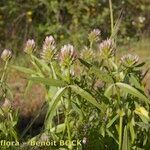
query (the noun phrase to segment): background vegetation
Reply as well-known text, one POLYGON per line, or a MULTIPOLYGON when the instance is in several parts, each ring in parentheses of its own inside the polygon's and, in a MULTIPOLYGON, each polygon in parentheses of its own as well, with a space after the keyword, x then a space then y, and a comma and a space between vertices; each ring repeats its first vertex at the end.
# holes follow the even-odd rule
MULTIPOLYGON (((87 42, 86 38, 87 36, 87 32, 94 28, 99 28, 102 33, 102 37, 107 37, 110 33, 110 15, 109 4, 108 0, 100 0, 102 1, 94 0, 79 0, 75 1, 55 0, 6 0, 0 0, 0 38, 1 42, 0 48, 8 47, 12 48, 16 52, 21 51, 22 47, 22 43, 26 41, 28 38, 32 38, 36 39, 38 43, 47 35, 52 34, 57 40, 61 44, 66 42, 70 42, 77 47, 79 47, 87 42)), ((140 39, 143 37, 148 37, 150 34, 149 24, 150 20, 149 10, 150 10, 149 0, 113 0, 114 25, 121 16, 121 23, 119 27, 118 41, 122 43, 129 43, 129 41, 140 39)))
POLYGON ((150 134, 150 76, 149 71, 150 61, 149 57, 150 53, 150 30, 149 26, 150 20, 150 4, 149 0, 112 0, 100 0, 77 0, 75 1, 65 0, 0 0, 0 52, 1 56, 0 63, 0 140, 13 141, 21 142, 19 146, 9 146, 3 145, 1 150, 32 149, 37 149, 84 150, 96 150, 100 149, 109 150, 149 150, 150 142, 149 138, 150 134), (30 142, 35 141, 45 142, 52 140, 57 141, 57 146, 35 146, 31 147, 30 142), (81 145, 73 146, 69 144, 60 147, 59 140, 66 140, 81 139, 81 145))

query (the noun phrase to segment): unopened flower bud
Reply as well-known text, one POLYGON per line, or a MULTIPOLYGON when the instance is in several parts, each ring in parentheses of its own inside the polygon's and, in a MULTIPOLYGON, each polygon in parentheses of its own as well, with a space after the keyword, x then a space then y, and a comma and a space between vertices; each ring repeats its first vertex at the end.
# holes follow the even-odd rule
POLYGON ((93 30, 92 30, 88 36, 90 42, 94 42, 93 41, 97 42, 99 39, 99 37, 101 33, 99 29, 95 29, 93 30))
POLYGON ((42 50, 41 56, 43 59, 43 60, 47 61, 51 61, 54 56, 56 52, 55 40, 54 40, 53 36, 47 36, 45 39, 44 43, 43 44, 43 52, 42 50))
POLYGON ((3 51, 1 55, 1 59, 5 60, 3 61, 8 61, 12 56, 12 52, 8 49, 7 49, 3 50, 3 51))
POLYGON ((76 59, 77 55, 77 54, 73 46, 73 45, 68 44, 66 45, 65 45, 61 48, 60 57, 61 62, 65 65, 70 64, 76 59))
POLYGON ((27 40, 25 47, 24 52, 28 54, 32 54, 33 52, 34 50, 35 52, 35 41, 32 39, 28 39, 30 40, 27 40))
POLYGON ((139 59, 140 58, 136 55, 128 54, 121 57, 121 62, 123 66, 130 67, 137 63, 139 59))
POLYGON ((101 44, 100 42, 99 48, 100 52, 100 55, 106 58, 107 57, 113 56, 115 54, 114 43, 111 39, 106 39, 108 40, 104 40, 101 44))

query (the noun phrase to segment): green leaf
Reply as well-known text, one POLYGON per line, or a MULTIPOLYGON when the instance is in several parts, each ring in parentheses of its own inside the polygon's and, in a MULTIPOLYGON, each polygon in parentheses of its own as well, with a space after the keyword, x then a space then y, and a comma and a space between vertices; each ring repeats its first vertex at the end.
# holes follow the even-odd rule
POLYGON ((129 79, 131 84, 132 84, 137 88, 143 91, 144 91, 144 87, 140 85, 140 84, 137 79, 132 73, 129 79))
POLYGON ((50 67, 42 60, 37 58, 36 56, 32 55, 32 56, 35 60, 37 64, 41 66, 42 70, 44 69, 48 71, 48 72, 52 72, 50 71, 50 67))
POLYGON ((49 102, 49 106, 46 117, 46 125, 45 123, 46 129, 50 129, 51 128, 52 118, 55 116, 57 107, 61 98, 61 97, 65 92, 67 87, 62 87, 64 88, 59 89, 55 95, 52 99, 50 103, 49 102))
POLYGON ((127 127, 125 125, 124 130, 123 139, 122 150, 129 150, 128 136, 127 127))
POLYGON ((129 122, 129 127, 131 136, 132 144, 134 142, 135 138, 134 126, 134 122, 133 117, 130 123, 129 122))
POLYGON ((92 73, 96 75, 99 79, 105 82, 112 83, 113 81, 112 77, 107 73, 109 72, 105 72, 94 67, 93 66, 90 70, 90 73, 92 73))
POLYGON ((92 64, 91 64, 80 58, 78 58, 81 63, 88 68, 92 67, 92 64))
POLYGON ((118 86, 121 90, 122 88, 122 91, 126 92, 134 96, 139 98, 139 100, 144 101, 145 101, 145 102, 150 104, 150 100, 144 95, 139 91, 133 87, 127 84, 118 82, 119 83, 112 84, 107 88, 104 94, 107 98, 110 98, 111 95, 116 92, 115 87, 116 86, 118 86))
POLYGON ((16 66, 12 65, 11 67, 21 72, 28 74, 35 74, 37 73, 33 70, 25 67, 16 66))
POLYGON ((106 128, 108 128, 116 121, 119 116, 118 113, 106 126, 106 128))
POLYGON ((123 83, 117 83, 114 85, 116 85, 122 89, 123 91, 128 93, 134 95, 134 96, 139 98, 139 100, 144 101, 145 101, 145 102, 150 104, 150 100, 144 95, 136 89, 133 87, 127 84, 123 83))
POLYGON ((28 79, 33 81, 39 83, 46 85, 60 87, 62 87, 66 85, 63 81, 54 79, 50 79, 42 77, 29 77, 28 79))
POLYGON ((93 96, 86 91, 79 87, 80 86, 74 85, 70 85, 69 88, 70 86, 72 90, 77 94, 78 94, 92 104, 101 110, 103 110, 103 108, 101 106, 96 100, 93 96))
POLYGON ((115 140, 117 144, 119 144, 116 138, 115 139, 115 135, 111 133, 107 128, 106 130, 107 134, 115 140))
POLYGON ((139 64, 134 67, 143 67, 145 64, 145 62, 143 62, 139 64))
POLYGON ((112 85, 109 85, 104 94, 104 96, 107 96, 105 97, 110 98, 111 95, 116 92, 115 88, 115 84, 110 84, 112 85))

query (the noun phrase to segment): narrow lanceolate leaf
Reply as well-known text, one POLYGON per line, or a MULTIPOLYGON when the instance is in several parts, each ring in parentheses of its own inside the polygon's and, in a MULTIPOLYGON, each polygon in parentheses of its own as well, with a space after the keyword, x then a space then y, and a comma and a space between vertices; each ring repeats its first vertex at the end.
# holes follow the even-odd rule
POLYGON ((104 97, 105 95, 108 99, 115 91, 115 87, 114 89, 115 85, 114 87, 115 84, 113 84, 109 85, 109 86, 106 90, 104 94, 104 97))
POLYGON ((143 91, 144 91, 144 87, 140 85, 140 84, 135 76, 131 74, 130 79, 129 80, 131 84, 132 84, 137 88, 143 91))
POLYGON ((78 94, 83 98, 85 99, 92 104, 101 110, 103 110, 103 108, 101 106, 92 95, 78 86, 76 85, 70 85, 69 87, 77 94, 78 94))
POLYGON ((103 81, 106 82, 111 83, 109 82, 113 82, 113 79, 112 78, 108 73, 98 69, 94 67, 93 66, 90 70, 90 73, 92 73, 98 77, 96 78, 98 78, 103 81))
POLYGON ((92 65, 84 60, 80 58, 78 58, 81 63, 88 68, 92 67, 92 65))
POLYGON ((39 77, 31 77, 27 79, 34 81, 32 82, 35 82, 40 83, 46 85, 52 86, 61 87, 65 86, 65 83, 63 81, 49 78, 39 77))
POLYGON ((35 74, 37 73, 33 70, 25 67, 16 66, 12 65, 11 67, 21 72, 28 74, 35 74))
POLYGON ((134 95, 134 96, 139 98, 139 100, 144 101, 150 104, 150 100, 144 95, 136 89, 133 87, 127 84, 123 83, 117 83, 115 84, 123 90, 123 91, 128 93, 134 95))
POLYGON ((138 100, 144 101, 145 101, 145 102, 150 104, 150 100, 144 95, 139 91, 133 87, 127 84, 118 82, 119 83, 112 84, 106 89, 108 90, 106 90, 104 95, 109 98, 112 94, 116 92, 115 87, 116 86, 120 88, 121 90, 134 96, 138 98, 140 99, 138 100))
POLYGON ((125 125, 124 130, 123 139, 122 150, 129 150, 128 147, 129 149, 128 136, 127 127, 125 125))
POLYGON ((129 124, 129 126, 131 137, 131 142, 133 143, 135 139, 135 134, 134 127, 134 123, 133 118, 129 124))
POLYGON ((113 123, 118 119, 116 118, 120 118, 119 117, 118 113, 113 119, 109 121, 110 122, 106 125, 106 129, 107 128, 111 127, 113 123))
POLYGON ((49 106, 46 117, 46 125, 45 123, 46 129, 50 129, 51 128, 50 124, 52 123, 52 119, 55 115, 56 114, 56 110, 60 100, 61 100, 61 96, 65 93, 66 87, 59 89, 52 99, 49 105, 49 106))

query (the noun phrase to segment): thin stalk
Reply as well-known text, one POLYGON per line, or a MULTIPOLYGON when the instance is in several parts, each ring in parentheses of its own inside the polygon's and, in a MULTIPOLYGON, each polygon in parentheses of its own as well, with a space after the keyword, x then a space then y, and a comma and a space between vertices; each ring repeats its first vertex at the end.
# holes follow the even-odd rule
POLYGON ((8 64, 8 60, 7 62, 6 60, 4 68, 1 79, 1 83, 4 81, 5 77, 8 64))
MULTIPOLYGON (((71 141, 71 134, 70 130, 69 117, 68 118, 69 112, 67 110, 67 117, 66 115, 67 119, 66 117, 67 128, 68 138, 69 141, 71 141)), ((72 149, 72 145, 69 145, 69 149, 72 149)))
POLYGON ((122 144, 122 128, 123 120, 123 116, 121 114, 119 124, 119 150, 121 150, 122 144))
POLYGON ((111 36, 113 34, 114 26, 113 12, 112 4, 112 0, 109 0, 109 5, 110 13, 111 27, 111 36))
POLYGON ((90 50, 91 50, 93 45, 93 41, 94 40, 90 41, 90 50))
POLYGON ((3 96, 1 97, 5 98, 7 90, 6 86, 5 88, 6 85, 4 84, 3 83, 5 79, 7 68, 8 64, 8 60, 7 62, 6 60, 3 72, 1 77, 0 84, 1 82, 1 87, 3 91, 3 96), (4 87, 2 86, 4 85, 4 87))
MULTIPOLYGON (((71 134, 70 129, 69 118, 69 114, 71 107, 71 88, 68 88, 68 102, 67 113, 66 117, 68 118, 66 118, 67 124, 67 130, 68 136, 68 140, 71 141, 71 134)), ((69 84, 71 83, 71 77, 70 70, 70 66, 68 66, 68 78, 67 76, 69 84)), ((70 146, 67 148, 72 149, 72 145, 68 145, 70 146)))
POLYGON ((52 74, 54 78, 54 79, 58 79, 57 78, 53 65, 52 62, 50 62, 50 66, 52 73, 52 74))

